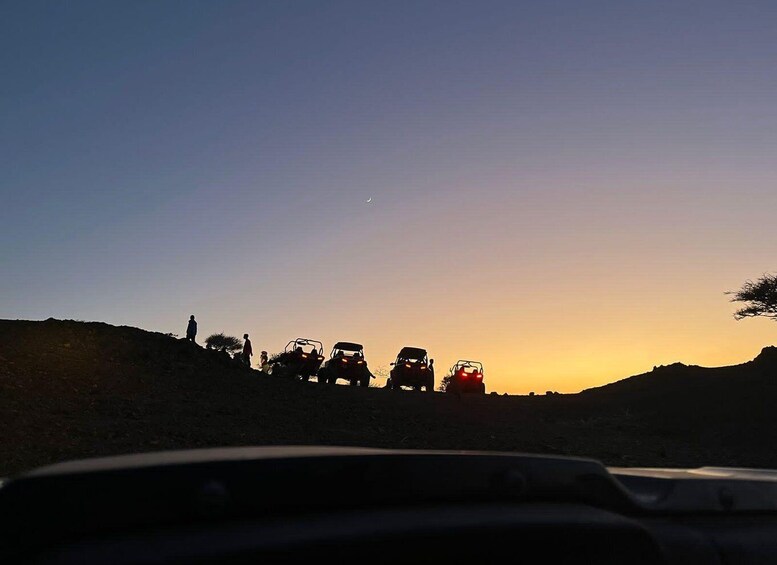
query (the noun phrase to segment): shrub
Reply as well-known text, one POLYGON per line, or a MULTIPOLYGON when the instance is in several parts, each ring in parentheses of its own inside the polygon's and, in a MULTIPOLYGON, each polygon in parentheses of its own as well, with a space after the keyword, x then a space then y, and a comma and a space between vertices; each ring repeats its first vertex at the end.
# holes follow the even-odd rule
POLYGON ((217 333, 211 335, 205 340, 206 348, 226 352, 232 354, 242 350, 242 345, 239 339, 234 336, 227 336, 223 332, 217 333))

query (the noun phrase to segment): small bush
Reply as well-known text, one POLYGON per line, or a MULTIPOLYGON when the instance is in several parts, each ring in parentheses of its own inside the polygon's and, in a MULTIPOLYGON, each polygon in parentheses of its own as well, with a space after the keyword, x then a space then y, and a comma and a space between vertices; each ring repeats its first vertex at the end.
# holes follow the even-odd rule
POLYGON ((212 334, 205 340, 206 348, 226 352, 232 354, 242 350, 242 345, 239 339, 234 336, 227 336, 222 332, 220 333, 212 334))

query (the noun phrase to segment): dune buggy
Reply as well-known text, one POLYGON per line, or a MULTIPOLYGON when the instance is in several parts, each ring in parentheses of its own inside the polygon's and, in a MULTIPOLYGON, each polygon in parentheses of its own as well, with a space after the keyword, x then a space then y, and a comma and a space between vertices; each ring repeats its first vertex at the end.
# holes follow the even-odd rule
POLYGON ((395 361, 391 363, 392 367, 389 378, 387 381, 387 387, 396 390, 400 390, 402 386, 410 386, 419 391, 423 386, 427 392, 432 392, 434 388, 434 374, 433 369, 430 365, 426 350, 414 347, 403 347, 399 353, 395 361))
POLYGON ((448 381, 445 390, 446 392, 459 394, 464 393, 472 393, 485 394, 485 385, 483 381, 484 372, 482 363, 476 361, 464 360, 458 360, 450 369, 448 377, 448 381))
POLYGON ((363 345, 349 342, 337 342, 331 351, 330 357, 318 371, 318 382, 323 383, 335 384, 338 379, 346 379, 353 386, 369 387, 370 380, 373 376, 369 370, 364 356, 363 345))
POLYGON ((305 381, 309 380, 311 376, 315 376, 324 359, 322 342, 306 338, 297 338, 287 344, 284 351, 270 360, 270 374, 278 376, 285 376, 298 377, 305 381))

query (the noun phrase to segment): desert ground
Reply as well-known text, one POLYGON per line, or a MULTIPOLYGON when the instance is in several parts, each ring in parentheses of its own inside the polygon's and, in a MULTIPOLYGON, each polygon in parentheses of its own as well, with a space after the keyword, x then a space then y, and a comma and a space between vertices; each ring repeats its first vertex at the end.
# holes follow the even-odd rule
POLYGON ((125 453, 201 447, 284 444, 353 445, 377 447, 515 451, 591 457, 616 466, 692 467, 708 465, 725 466, 777 467, 777 348, 766 347, 756 359, 733 367, 705 368, 675 364, 579 394, 544 396, 465 396, 305 383, 266 375, 241 365, 222 354, 173 337, 128 327, 52 319, 40 322, 0 320, 0 477, 63 460, 125 453))

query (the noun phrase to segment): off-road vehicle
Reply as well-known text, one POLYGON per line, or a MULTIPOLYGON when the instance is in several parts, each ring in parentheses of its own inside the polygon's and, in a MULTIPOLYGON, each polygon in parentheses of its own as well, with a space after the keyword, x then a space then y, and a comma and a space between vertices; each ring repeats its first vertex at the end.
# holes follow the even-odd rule
POLYGON ((482 363, 477 361, 463 360, 459 360, 450 368, 445 392, 461 394, 462 393, 472 393, 485 394, 485 385, 483 381, 484 374, 482 363))
POLYGON ((284 351, 270 360, 270 374, 278 376, 285 376, 298 377, 307 382, 311 376, 315 376, 324 359, 322 342, 306 338, 297 338, 287 343, 284 351))
POLYGON ((400 390, 402 386, 410 386, 419 391, 423 386, 428 393, 434 391, 434 374, 433 369, 430 365, 427 353, 425 349, 413 347, 403 347, 399 353, 395 361, 391 363, 392 367, 389 378, 387 382, 387 387, 396 390, 400 390))
POLYGON ((353 386, 359 385, 368 388, 372 375, 368 368, 362 344, 347 342, 337 342, 331 351, 330 357, 318 371, 318 382, 323 383, 335 384, 338 379, 345 379, 353 386))

